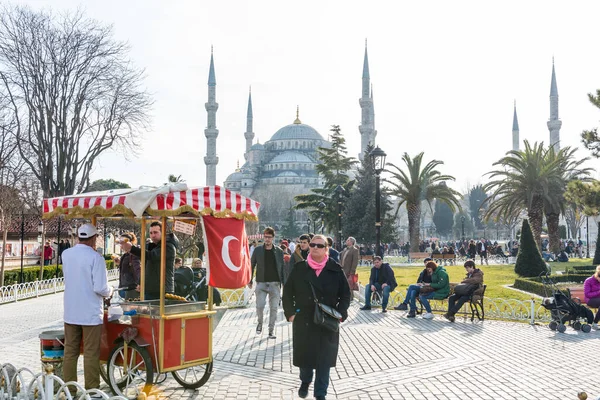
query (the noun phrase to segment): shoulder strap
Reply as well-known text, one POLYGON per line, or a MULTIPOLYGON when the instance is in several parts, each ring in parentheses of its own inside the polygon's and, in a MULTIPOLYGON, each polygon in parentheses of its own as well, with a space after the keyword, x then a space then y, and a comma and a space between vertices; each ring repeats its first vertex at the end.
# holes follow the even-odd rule
POLYGON ((316 294, 314 287, 310 281, 309 284, 310 284, 313 295, 313 299, 315 303, 319 303, 318 302, 316 294))

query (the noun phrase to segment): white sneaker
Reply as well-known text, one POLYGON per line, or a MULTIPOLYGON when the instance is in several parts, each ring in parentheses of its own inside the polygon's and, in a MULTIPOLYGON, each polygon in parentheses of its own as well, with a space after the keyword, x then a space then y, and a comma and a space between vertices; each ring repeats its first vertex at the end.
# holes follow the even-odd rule
POLYGON ((598 324, 596 323, 592 323, 594 324, 591 324, 592 329, 597 330, 598 330, 598 324))
POLYGON ((421 317, 424 319, 433 319, 434 317, 435 316, 431 313, 426 313, 421 317))

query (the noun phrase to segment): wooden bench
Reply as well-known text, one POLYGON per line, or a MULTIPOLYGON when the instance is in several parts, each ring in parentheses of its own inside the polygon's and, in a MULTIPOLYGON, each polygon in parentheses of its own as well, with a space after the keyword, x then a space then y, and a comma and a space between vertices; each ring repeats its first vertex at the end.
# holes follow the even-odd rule
POLYGON ((364 265, 369 266, 373 265, 373 263, 374 255, 360 255, 359 264, 360 265, 364 265))
POLYGON ((409 252, 409 254, 408 261, 411 262, 414 260, 422 260, 426 258, 430 258, 431 257, 430 253, 424 252, 409 252))
POLYGON ((435 261, 439 264, 443 263, 445 266, 446 260, 449 260, 449 264, 454 265, 456 258, 456 254, 432 254, 431 257, 435 261))
MULTIPOLYGON (((483 321, 485 316, 484 305, 484 298, 487 285, 483 284, 483 289, 481 293, 476 295, 472 294, 465 304, 468 303, 470 307, 471 315, 471 320, 473 323, 475 315, 477 315, 478 320, 483 321)), ((445 310, 449 309, 448 308, 447 301, 450 296, 454 294, 454 287, 459 283, 450 283, 450 291, 449 296, 443 299, 430 299, 429 301, 437 301, 444 305, 445 303, 445 310)), ((423 306, 421 302, 419 297, 417 295, 417 300, 420 305, 420 309, 418 312, 420 315, 423 311, 423 306)), ((468 315, 468 312, 459 312, 459 314, 464 314, 468 315)))

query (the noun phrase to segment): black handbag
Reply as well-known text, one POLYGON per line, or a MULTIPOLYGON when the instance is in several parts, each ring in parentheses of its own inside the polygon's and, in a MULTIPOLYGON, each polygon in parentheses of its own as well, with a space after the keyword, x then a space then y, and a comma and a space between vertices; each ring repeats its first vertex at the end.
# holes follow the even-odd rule
POLYGON ((459 296, 469 296, 473 294, 479 287, 479 285, 475 284, 461 284, 463 283, 456 285, 454 288, 454 294, 458 295, 459 296))
POLYGON ((339 327, 340 321, 342 318, 342 314, 333 307, 318 302, 315 290, 312 284, 313 283, 309 283, 311 287, 315 304, 315 309, 313 319, 314 324, 325 328, 330 331, 335 332, 339 332, 339 327))

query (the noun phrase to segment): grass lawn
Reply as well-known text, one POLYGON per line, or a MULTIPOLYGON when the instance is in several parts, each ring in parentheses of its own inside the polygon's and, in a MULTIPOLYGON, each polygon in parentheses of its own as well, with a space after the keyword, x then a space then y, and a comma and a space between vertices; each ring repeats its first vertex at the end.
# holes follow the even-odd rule
MULTIPOLYGON (((498 298, 524 300, 530 300, 531 296, 527 294, 504 287, 506 285, 512 285, 517 276, 514 271, 514 264, 502 265, 476 266, 484 271, 484 282, 487 286, 485 295, 489 298, 498 298)), ((398 286, 395 290, 404 294, 408 285, 415 283, 418 277, 419 273, 423 270, 424 266, 403 266, 401 267, 393 267, 398 286)), ((461 265, 447 266, 445 268, 449 276, 450 282, 460 282, 465 276, 465 268, 461 265)), ((564 271, 567 266, 582 265, 591 265, 591 259, 574 259, 566 263, 551 263, 552 271, 564 271)), ((359 282, 364 285, 368 281, 370 273, 370 267, 358 267, 357 272, 359 275, 359 282)))

